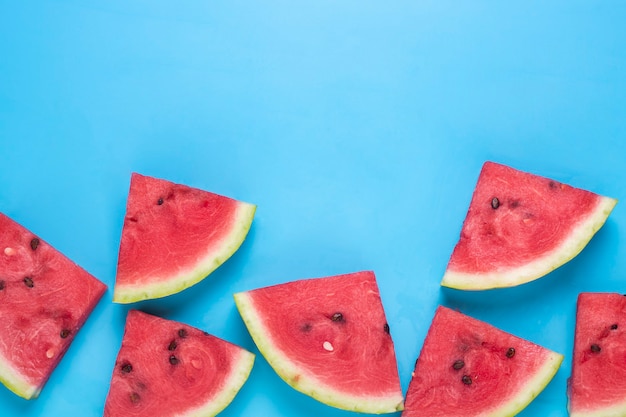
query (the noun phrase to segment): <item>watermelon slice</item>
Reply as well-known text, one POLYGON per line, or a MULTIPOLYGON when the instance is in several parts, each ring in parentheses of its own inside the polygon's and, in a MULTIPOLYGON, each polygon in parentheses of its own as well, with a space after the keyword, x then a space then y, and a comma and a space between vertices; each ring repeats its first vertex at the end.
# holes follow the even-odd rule
POLYGON ((374 273, 368 271, 322 278, 305 279, 234 294, 237 307, 252 337, 260 351, 280 377, 295 389, 328 405, 343 409, 367 413, 387 413, 401 410, 403 401, 393 343, 390 335, 374 273))
POLYGON ((486 162, 481 171, 459 239, 451 256, 441 284, 447 287, 465 290, 478 290, 519 285, 541 277, 569 261, 579 253, 605 222, 617 201, 546 178, 516 170, 501 164, 486 162))
POLYGON ((256 206, 202 190, 134 173, 132 175, 120 245, 113 301, 119 303, 131 303, 146 299, 159 298, 179 292, 199 282, 229 258, 240 246, 246 237, 255 213, 256 206))
POLYGON ((406 397, 405 410, 401 417, 503 417, 514 416, 531 402, 551 380, 561 365, 563 356, 521 338, 514 336, 485 323, 440 305, 437 310, 416 364, 406 397))
POLYGON ((614 293, 581 293, 578 297, 572 371, 568 389, 570 417, 613 417, 626 416, 626 296, 614 293))
POLYGON ((192 417, 206 417, 215 416, 231 403, 247 379, 253 366, 254 358, 253 354, 235 345, 188 325, 154 316, 137 310, 129 310, 127 317, 124 335, 112 375, 110 388, 105 404, 104 417, 133 416, 192 417))
POLYGON ((65 353, 76 335, 106 290, 106 286, 44 241, 5 215, 0 213, 0 315, 1 319, 0 344, 0 381, 14 393, 26 399, 36 398, 65 353))

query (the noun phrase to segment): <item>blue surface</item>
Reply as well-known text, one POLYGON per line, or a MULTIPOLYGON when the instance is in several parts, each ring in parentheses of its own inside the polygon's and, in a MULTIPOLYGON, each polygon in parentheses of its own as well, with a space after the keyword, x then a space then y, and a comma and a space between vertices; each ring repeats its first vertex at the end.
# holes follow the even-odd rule
MULTIPOLYGON (((566 382, 570 369, 576 295, 582 291, 626 291, 626 207, 620 202, 604 227, 576 259, 540 280, 517 288, 468 294, 440 288, 439 283, 459 232, 480 166, 487 158, 623 200, 626 194, 626 2, 490 2, 448 1, 400 2, 326 1, 304 2, 180 1, 0 1, 0 210, 41 236, 108 285, 108 291, 37 400, 26 402, 0 386, 1 416, 101 416, 127 308, 111 303, 120 233, 131 171, 162 177, 258 204, 257 214, 249 236, 240 250, 208 279, 181 294, 132 306, 185 322, 257 352, 236 310, 231 293, 295 279, 371 269, 376 272, 395 343, 403 390, 406 386, 436 305, 443 303, 564 354, 566 359, 553 382, 520 416, 566 417, 566 382)), ((289 388, 259 355, 249 381, 222 416, 348 416, 354 414, 329 408, 289 388)))

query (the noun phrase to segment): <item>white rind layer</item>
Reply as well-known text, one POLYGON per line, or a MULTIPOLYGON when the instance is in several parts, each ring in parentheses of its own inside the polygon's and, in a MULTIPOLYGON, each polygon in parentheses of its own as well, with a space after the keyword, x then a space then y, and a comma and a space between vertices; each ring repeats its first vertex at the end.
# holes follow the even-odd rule
POLYGON ((259 350, 267 361, 279 376, 294 389, 315 399, 322 403, 341 409, 362 413, 377 414, 390 413, 402 410, 404 398, 401 393, 380 397, 358 396, 338 391, 317 379, 298 364, 290 359, 273 341, 269 330, 264 324, 258 313, 250 296, 244 292, 234 294, 235 302, 247 328, 259 350))
POLYGON ((200 261, 187 270, 181 272, 166 279, 156 278, 151 282, 140 285, 130 285, 116 284, 114 288, 113 302, 124 304, 137 302, 142 300, 160 298, 177 293, 196 284, 205 278, 234 254, 246 238, 254 217, 256 206, 252 204, 240 202, 237 210, 231 231, 218 245, 213 245, 200 261))
POLYGON ((626 399, 623 402, 600 408, 593 410, 569 410, 569 417, 622 417, 626 416, 626 399))
POLYGON ((41 391, 41 387, 28 382, 27 378, 10 365, 10 361, 0 353, 0 380, 10 391, 23 398, 29 400, 37 397, 41 391))
POLYGON ((252 369, 255 359, 255 355, 241 348, 240 356, 233 365, 233 370, 224 383, 222 390, 216 396, 212 398, 203 405, 199 407, 176 416, 174 417, 214 417, 226 408, 233 400, 241 388, 248 378, 252 369))
POLYGON ((497 408, 480 415, 479 417, 512 417, 516 415, 530 404, 544 389, 553 378, 560 367, 564 357, 560 354, 552 351, 543 365, 533 378, 529 379, 525 385, 519 389, 519 394, 497 408))
POLYGON ((601 197, 594 211, 576 225, 570 234, 561 244, 551 251, 533 261, 518 267, 509 268, 486 273, 467 273, 451 270, 446 271, 442 280, 441 285, 446 287, 463 290, 483 290, 497 288, 511 287, 532 281, 545 275, 568 262, 580 253, 595 234, 603 225, 618 201, 608 197, 601 197))

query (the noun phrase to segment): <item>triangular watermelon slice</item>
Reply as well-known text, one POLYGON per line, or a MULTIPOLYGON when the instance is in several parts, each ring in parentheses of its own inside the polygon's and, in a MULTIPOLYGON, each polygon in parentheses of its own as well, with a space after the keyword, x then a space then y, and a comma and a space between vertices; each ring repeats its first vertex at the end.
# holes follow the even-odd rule
POLYGON ((136 416, 141 417, 161 416, 166 417, 208 417, 215 416, 230 404, 248 378, 254 363, 253 354, 233 344, 188 325, 165 319, 136 310, 129 310, 127 317, 124 335, 112 375, 110 388, 105 404, 104 417, 136 416))
POLYGON ((199 282, 229 258, 240 246, 246 237, 255 213, 256 206, 206 191, 160 179, 132 173, 120 245, 113 301, 119 303, 129 303, 167 296, 181 291, 199 282))
POLYGON ((252 337, 260 351, 279 376, 295 389, 328 405, 343 409, 366 413, 388 413, 401 410, 403 401, 394 349, 374 273, 369 271, 322 278, 305 279, 235 294, 235 300, 240 313, 252 337))
POLYGON ((626 297, 616 293, 581 293, 578 298, 577 307, 576 324, 571 376, 568 388, 570 417, 617 417, 626 416, 626 297))
POLYGON ((80 329, 106 290, 106 286, 47 243, 5 215, 0 213, 0 381, 16 394, 27 399, 36 398, 80 329))
POLYGON ((518 285, 541 277, 569 261, 579 253, 605 222, 617 201, 611 198, 605 197, 546 178, 514 169, 510 167, 492 162, 486 162, 483 166, 464 222, 459 240, 454 249, 441 284, 447 287, 466 290, 479 290, 518 285))
POLYGON ((552 379, 560 366, 563 356, 533 343, 510 334, 488 324, 443 306, 439 306, 436 312, 415 367, 406 396, 405 407, 402 417, 507 417, 516 415, 532 401, 552 379))

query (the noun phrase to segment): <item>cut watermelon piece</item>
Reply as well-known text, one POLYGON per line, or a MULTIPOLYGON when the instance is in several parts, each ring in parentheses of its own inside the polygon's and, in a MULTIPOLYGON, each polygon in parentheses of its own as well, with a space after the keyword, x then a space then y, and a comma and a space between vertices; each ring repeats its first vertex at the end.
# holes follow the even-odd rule
POLYGON ((459 239, 452 254, 441 284, 447 287, 466 290, 478 290, 519 285, 543 276, 574 258, 587 244, 596 232, 602 227, 617 201, 611 198, 605 197, 546 178, 516 170, 501 164, 486 162, 481 171, 459 239))
POLYGON ((14 393, 26 399, 36 398, 74 339, 76 335, 106 290, 106 286, 44 241, 5 215, 0 213, 0 314, 2 326, 0 333, 0 381, 14 393))
POLYGON ((110 388, 105 404, 104 417, 133 416, 192 417, 206 417, 215 416, 230 404, 248 378, 254 363, 254 355, 240 347, 188 325, 154 316, 137 310, 130 310, 127 316, 124 335, 112 375, 110 388))
POLYGON ((367 413, 387 413, 401 410, 403 401, 394 349, 374 273, 369 271, 322 278, 305 279, 234 294, 237 307, 252 337, 260 351, 279 376, 295 389, 328 405, 343 409, 367 413))
POLYGON ((405 410, 401 417, 503 417, 514 416, 528 405, 544 388, 551 380, 561 365, 563 356, 528 341, 507 333, 486 323, 440 305, 437 310, 423 345, 406 395, 405 410))
POLYGON ((134 173, 132 175, 120 245, 113 301, 119 303, 130 303, 142 300, 164 297, 181 291, 201 281, 230 257, 240 246, 246 237, 255 213, 256 206, 202 190, 134 173))
POLYGON ((614 293, 581 293, 578 297, 572 371, 568 389, 570 417, 615 417, 626 416, 626 296, 614 293))

